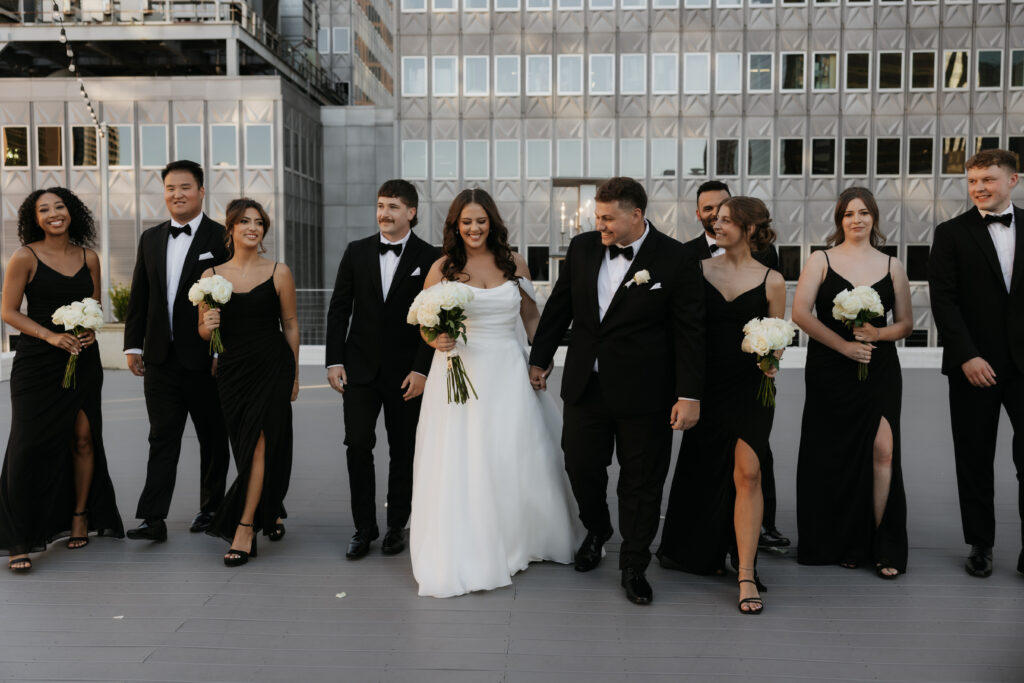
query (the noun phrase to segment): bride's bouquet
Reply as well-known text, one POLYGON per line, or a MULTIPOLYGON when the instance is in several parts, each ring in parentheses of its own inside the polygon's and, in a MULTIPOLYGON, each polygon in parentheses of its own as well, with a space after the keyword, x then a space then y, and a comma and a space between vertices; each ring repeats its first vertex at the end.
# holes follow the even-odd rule
MULTIPOLYGON (((863 285, 855 287, 851 290, 844 289, 834 297, 832 314, 835 319, 842 322, 851 329, 862 326, 866 322, 885 314, 885 310, 878 293, 870 286, 863 285)), ((858 379, 862 381, 868 376, 868 364, 858 363, 858 379)))
MULTIPOLYGON (((407 316, 407 323, 421 326, 424 335, 429 341, 433 341, 441 334, 446 333, 454 339, 462 338, 466 342, 465 307, 474 297, 472 288, 461 283, 445 281, 418 294, 413 301, 407 316)), ((447 353, 447 387, 448 403, 464 403, 468 400, 470 391, 476 399, 477 394, 467 374, 463 362, 455 349, 447 353)))
MULTIPOLYGON (((210 309, 219 310, 221 306, 230 300, 233 289, 231 282, 219 275, 215 274, 209 277, 202 278, 192 285, 188 293, 188 297, 195 307, 205 302, 210 309)), ((210 342, 210 353, 220 353, 224 351, 219 328, 212 331, 210 342)))
MULTIPOLYGON (((77 336, 86 330, 99 330, 103 325, 103 317, 100 303, 95 299, 87 297, 80 301, 76 301, 58 308, 53 313, 51 319, 55 325, 63 325, 66 330, 77 336)), ((75 374, 78 356, 73 354, 69 358, 62 383, 62 388, 69 388, 73 385, 77 385, 75 374)))
MULTIPOLYGON (((744 338, 741 345, 741 351, 757 355, 758 365, 764 374, 779 367, 779 358, 775 355, 776 351, 783 350, 791 344, 797 329, 791 322, 777 318, 753 318, 743 328, 744 338)), ((774 407, 776 388, 773 378, 763 374, 757 396, 764 407, 774 407)))

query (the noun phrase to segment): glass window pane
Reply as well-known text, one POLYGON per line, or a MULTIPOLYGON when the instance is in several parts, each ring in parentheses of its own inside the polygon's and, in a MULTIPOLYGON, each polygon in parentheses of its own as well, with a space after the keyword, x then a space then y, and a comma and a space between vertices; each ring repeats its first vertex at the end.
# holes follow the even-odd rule
POLYGON ((751 176, 771 176, 771 153, 772 143, 770 139, 749 139, 748 145, 747 173, 751 176))
POLYGON ((561 139, 557 141, 557 152, 558 176, 563 177, 582 177, 583 173, 582 159, 583 155, 583 145, 582 140, 576 139, 561 139))
POLYGON ((614 94, 614 76, 615 54, 592 54, 590 57, 590 94, 595 95, 609 95, 614 94))
POLYGON ((1002 83, 1001 67, 1002 65, 1002 51, 992 50, 983 50, 978 52, 978 81, 977 86, 980 88, 1002 88, 1002 83))
POLYGON ((870 68, 870 53, 847 53, 846 58, 846 90, 865 90, 869 88, 870 68))
POLYGON ((1013 50, 1011 54, 1010 69, 1010 86, 1016 88, 1024 87, 1024 50, 1013 50))
POLYGON ((336 54, 347 54, 350 50, 350 31, 349 27, 335 27, 333 33, 333 52, 336 54))
POLYGON ((975 138, 975 146, 974 153, 989 149, 998 149, 1000 145, 1000 138, 997 136, 980 136, 975 138))
POLYGON ((495 140, 495 177, 501 179, 519 179, 520 175, 520 165, 519 144, 519 140, 495 140))
POLYGON ((330 33, 329 28, 320 28, 317 33, 317 48, 319 53, 324 54, 330 54, 330 33))
POLYGON ((458 142, 455 140, 435 140, 433 148, 433 175, 435 179, 454 179, 458 177, 458 142))
POLYGON ((37 143, 38 165, 42 167, 58 167, 63 165, 62 152, 62 130, 60 126, 39 126, 37 129, 37 143))
POLYGON ((836 161, 836 141, 833 139, 812 139, 812 165, 811 174, 817 176, 830 176, 835 175, 836 161))
POLYGON ((846 138, 844 141, 844 175, 849 176, 860 176, 867 175, 868 171, 868 142, 866 138, 846 138))
POLYGON ((652 89, 655 94, 674 94, 678 92, 678 54, 655 54, 652 58, 652 89))
POLYGON ((773 53, 750 53, 748 60, 748 90, 752 92, 770 92, 772 89, 772 77, 773 53))
POLYGON ((463 159, 464 177, 467 179, 485 179, 489 177, 489 144, 487 140, 465 140, 463 143, 463 159))
POLYGON ((674 138, 660 139, 652 139, 651 146, 651 173, 652 177, 675 177, 678 171, 677 164, 678 141, 674 138))
POLYGON ((402 176, 407 179, 427 179, 427 142, 423 140, 404 140, 402 143, 402 176))
POLYGON ((934 171, 934 142, 933 138, 911 137, 908 143, 908 173, 912 175, 931 175, 934 171))
POLYGON ((611 178, 614 174, 614 141, 611 139, 589 139, 589 148, 588 175, 593 178, 611 178))
POLYGON ((167 131, 164 125, 142 125, 140 129, 140 148, 141 166, 145 168, 161 168, 167 164, 167 131))
POLYGON ((782 139, 780 142, 780 174, 788 176, 803 175, 803 139, 782 139))
POLYGON ((426 65, 426 57, 402 57, 402 96, 425 96, 427 92, 426 65))
POLYGON ((551 146, 549 140, 528 140, 526 148, 527 166, 527 178, 551 178, 551 146))
POLYGON ((456 96, 458 84, 457 79, 457 57, 453 56, 435 56, 433 59, 433 96, 456 96))
POLYGON ((401 5, 403 12, 423 12, 426 8, 426 0, 402 0, 401 5))
POLYGON ((900 174, 900 138, 876 138, 876 175, 888 175, 895 176, 900 174))
POLYGON ((708 93, 710 84, 710 56, 706 53, 685 53, 684 58, 684 93, 691 94, 708 93))
POLYGON ((551 0, 526 0, 526 5, 528 10, 549 10, 552 8, 552 4, 551 0))
POLYGON ((785 91, 798 91, 804 89, 804 76, 805 72, 804 65, 805 55, 802 53, 783 53, 781 56, 782 62, 781 89, 785 91))
POLYGON ((968 80, 969 68, 969 59, 968 52, 964 51, 946 51, 944 54, 944 67, 943 84, 946 89, 966 89, 968 80))
POLYGON ((246 126, 246 165, 252 167, 272 167, 272 127, 268 124, 259 124, 246 126))
POLYGON ((620 0, 622 9, 642 9, 646 8, 646 0, 620 0))
POLYGON ((72 165, 78 167, 95 167, 98 163, 98 156, 96 128, 92 126, 76 126, 72 128, 72 148, 73 156, 72 165))
POLYGON ((202 165, 202 126, 195 124, 182 124, 175 127, 175 158, 179 160, 190 160, 202 165))
POLYGON ((1017 158, 1017 166, 1018 170, 1024 169, 1024 137, 1018 136, 1009 136, 1007 142, 1007 150, 1015 154, 1017 158))
POLYGON ((637 179, 645 178, 647 174, 645 153, 646 149, 645 140, 641 138, 620 138, 620 161, 619 166, 621 175, 637 179))
POLYGON ((685 0, 685 8, 710 8, 710 0, 685 0))
POLYGON ((237 167, 237 130, 234 124, 217 124, 211 126, 211 162, 213 166, 230 167, 237 167))
POLYGON ((548 55, 528 55, 526 58, 526 89, 527 95, 551 95, 551 57, 548 55))
POLYGON ((722 8, 727 8, 742 7, 742 0, 717 0, 717 7, 722 8))
POLYGON ((583 0, 558 0, 558 9, 564 11, 583 10, 583 0))
POLYGON ((902 66, 903 54, 896 52, 879 52, 878 69, 878 85, 879 89, 893 90, 902 88, 902 66))
POLYGON ((558 55, 558 95, 580 95, 583 91, 583 82, 582 73, 583 59, 582 55, 558 55))
POLYGON ((719 176, 733 176, 739 174, 739 141, 734 139, 721 139, 716 141, 716 171, 719 176))
POLYGON ((464 58, 464 94, 467 96, 486 96, 489 90, 488 77, 488 57, 484 56, 468 56, 464 58))
POLYGON ((609 10, 614 9, 615 5, 614 0, 590 0, 590 9, 595 10, 609 10))
POLYGON ((495 94, 502 96, 518 96, 520 92, 520 75, 519 71, 520 59, 518 55, 500 55, 495 57, 495 94))
POLYGON ((20 127, 10 126, 3 129, 4 139, 4 152, 3 165, 6 167, 28 167, 28 131, 27 127, 20 127))
POLYGON ((656 9, 671 9, 678 8, 679 4, 679 0, 652 0, 652 7, 656 9))
POLYGON ((457 9, 456 0, 433 0, 432 6, 434 11, 445 12, 455 11, 457 9))
POLYGON ((520 7, 519 0, 495 0, 495 11, 517 11, 520 7))
POLYGON ((621 57, 620 89, 622 94, 642 94, 646 92, 646 55, 642 54, 623 54, 621 57))
POLYGON ((546 246, 527 246, 527 262, 530 274, 530 279, 535 282, 541 282, 548 281, 550 277, 549 248, 546 246))
POLYGON ((906 250, 906 273, 909 280, 914 281, 927 281, 927 267, 930 251, 930 245, 907 245, 906 250))
POLYGON ((942 150, 941 171, 944 174, 957 175, 965 173, 965 162, 967 157, 966 138, 961 136, 942 137, 942 150))
POLYGON ((485 11, 489 9, 488 0, 463 0, 463 4, 464 10, 471 11, 485 11))
POLYGON ((716 93, 738 93, 742 91, 742 53, 718 53, 716 57, 716 93))
POLYGON ((822 53, 814 55, 814 76, 813 89, 825 91, 836 90, 838 86, 838 57, 837 53, 822 53))
POLYGON ((911 87, 914 89, 933 89, 935 86, 935 52, 912 52, 912 78, 911 87))
POLYGON ((779 270, 786 281, 794 281, 798 280, 801 269, 801 257, 802 247, 794 245, 778 245, 779 264, 779 270))
POLYGON ((705 176, 707 173, 707 140, 700 138, 688 138, 683 141, 682 161, 683 165, 683 173, 687 176, 705 176))
POLYGON ((108 165, 114 167, 129 167, 133 166, 132 127, 129 125, 113 125, 108 128, 108 165))

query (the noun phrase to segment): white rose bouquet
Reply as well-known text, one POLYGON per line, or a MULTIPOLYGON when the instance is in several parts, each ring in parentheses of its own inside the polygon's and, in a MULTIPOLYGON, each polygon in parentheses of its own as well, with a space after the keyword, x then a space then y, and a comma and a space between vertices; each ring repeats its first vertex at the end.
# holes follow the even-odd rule
MULTIPOLYGON (((456 282, 443 282, 419 293, 412 303, 407 316, 407 323, 421 326, 424 336, 431 342, 441 334, 446 333, 454 339, 461 338, 466 341, 465 307, 475 297, 469 286, 456 282)), ((470 391, 476 399, 477 395, 466 371, 463 363, 456 350, 447 353, 447 386, 448 404, 453 402, 463 404, 468 400, 470 391)))
MULTIPOLYGON (((210 309, 219 310, 221 306, 230 300, 233 289, 232 284, 222 276, 214 274, 210 277, 202 278, 190 287, 188 297, 195 307, 205 302, 210 309)), ((210 341, 210 353, 220 353, 224 351, 219 328, 213 330, 210 341)))
MULTIPOLYGON (((55 310, 51 318, 52 322, 56 325, 63 325, 66 330, 77 336, 86 330, 97 330, 101 328, 104 322, 100 303, 96 299, 88 298, 62 306, 55 310)), ((69 358, 62 383, 62 388, 69 388, 76 384, 76 375, 77 355, 72 354, 69 358)))
MULTIPOLYGON (((741 351, 756 354, 757 362, 763 373, 779 369, 779 359, 775 352, 785 349, 792 343, 797 329, 791 322, 777 318, 753 318, 743 328, 744 338, 741 345, 741 351)), ((774 407, 776 389, 773 377, 763 374, 757 396, 765 407, 774 407)))
MULTIPOLYGON (((845 289, 838 293, 833 300, 833 317, 852 329, 861 326, 866 322, 885 314, 885 310, 878 293, 871 286, 861 285, 850 290, 845 289)), ((862 381, 868 376, 868 365, 861 362, 858 366, 858 379, 862 381)))

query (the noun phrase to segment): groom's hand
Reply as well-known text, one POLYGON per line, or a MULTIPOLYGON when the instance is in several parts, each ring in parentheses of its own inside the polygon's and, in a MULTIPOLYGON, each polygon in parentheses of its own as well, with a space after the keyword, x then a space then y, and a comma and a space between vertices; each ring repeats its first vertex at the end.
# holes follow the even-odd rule
POLYGON ((401 386, 404 391, 403 398, 406 401, 410 400, 419 396, 423 393, 426 377, 420 373, 414 372, 410 372, 403 382, 401 386))
POLYGON ((347 375, 343 365, 337 365, 328 369, 327 374, 328 383, 333 389, 339 393, 344 393, 344 385, 347 384, 347 375))
POLYGON ((696 400, 679 399, 672 407, 670 419, 672 429, 677 430, 686 430, 691 428, 696 425, 699 419, 700 411, 700 402, 696 400))
POLYGON ((996 386, 996 374, 990 364, 979 356, 973 358, 962 364, 962 370, 968 381, 972 386, 980 388, 996 386))
POLYGON ((531 365, 529 368, 530 383, 534 390, 546 390, 546 381, 547 377, 550 373, 550 369, 547 371, 539 367, 531 365))

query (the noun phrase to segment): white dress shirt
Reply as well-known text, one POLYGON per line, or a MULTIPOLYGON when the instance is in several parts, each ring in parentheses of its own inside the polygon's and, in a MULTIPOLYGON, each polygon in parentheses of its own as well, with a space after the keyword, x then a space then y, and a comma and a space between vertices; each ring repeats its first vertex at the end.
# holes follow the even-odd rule
MULTIPOLYGON (((388 251, 379 255, 382 290, 382 296, 386 300, 399 262, 400 256, 392 251, 388 251)), ((380 243, 386 245, 399 244, 404 252, 411 235, 411 229, 404 237, 396 242, 389 241, 382 233, 380 236, 380 243)))
POLYGON ((707 232, 704 232, 704 236, 708 244, 710 253, 712 258, 721 256, 725 253, 723 249, 717 246, 716 238, 707 234, 707 232))
POLYGON ((979 210, 983 217, 990 214, 999 216, 1009 214, 1013 217, 1008 227, 1000 223, 989 223, 987 227, 996 251, 1006 288, 1010 290, 1014 261, 1016 237, 1016 224, 1013 203, 1001 211, 991 211, 979 210))
MULTIPOLYGON (((618 288, 622 286, 625 275, 633 262, 620 255, 613 259, 610 256, 610 250, 606 248, 599 272, 597 285, 599 309, 599 320, 603 319, 618 288)), ((649 223, 645 220, 645 229, 642 235, 635 241, 627 245, 618 245, 623 247, 632 246, 634 254, 634 260, 650 231, 649 223)), ((598 373, 598 362, 595 357, 594 371, 598 373)))

